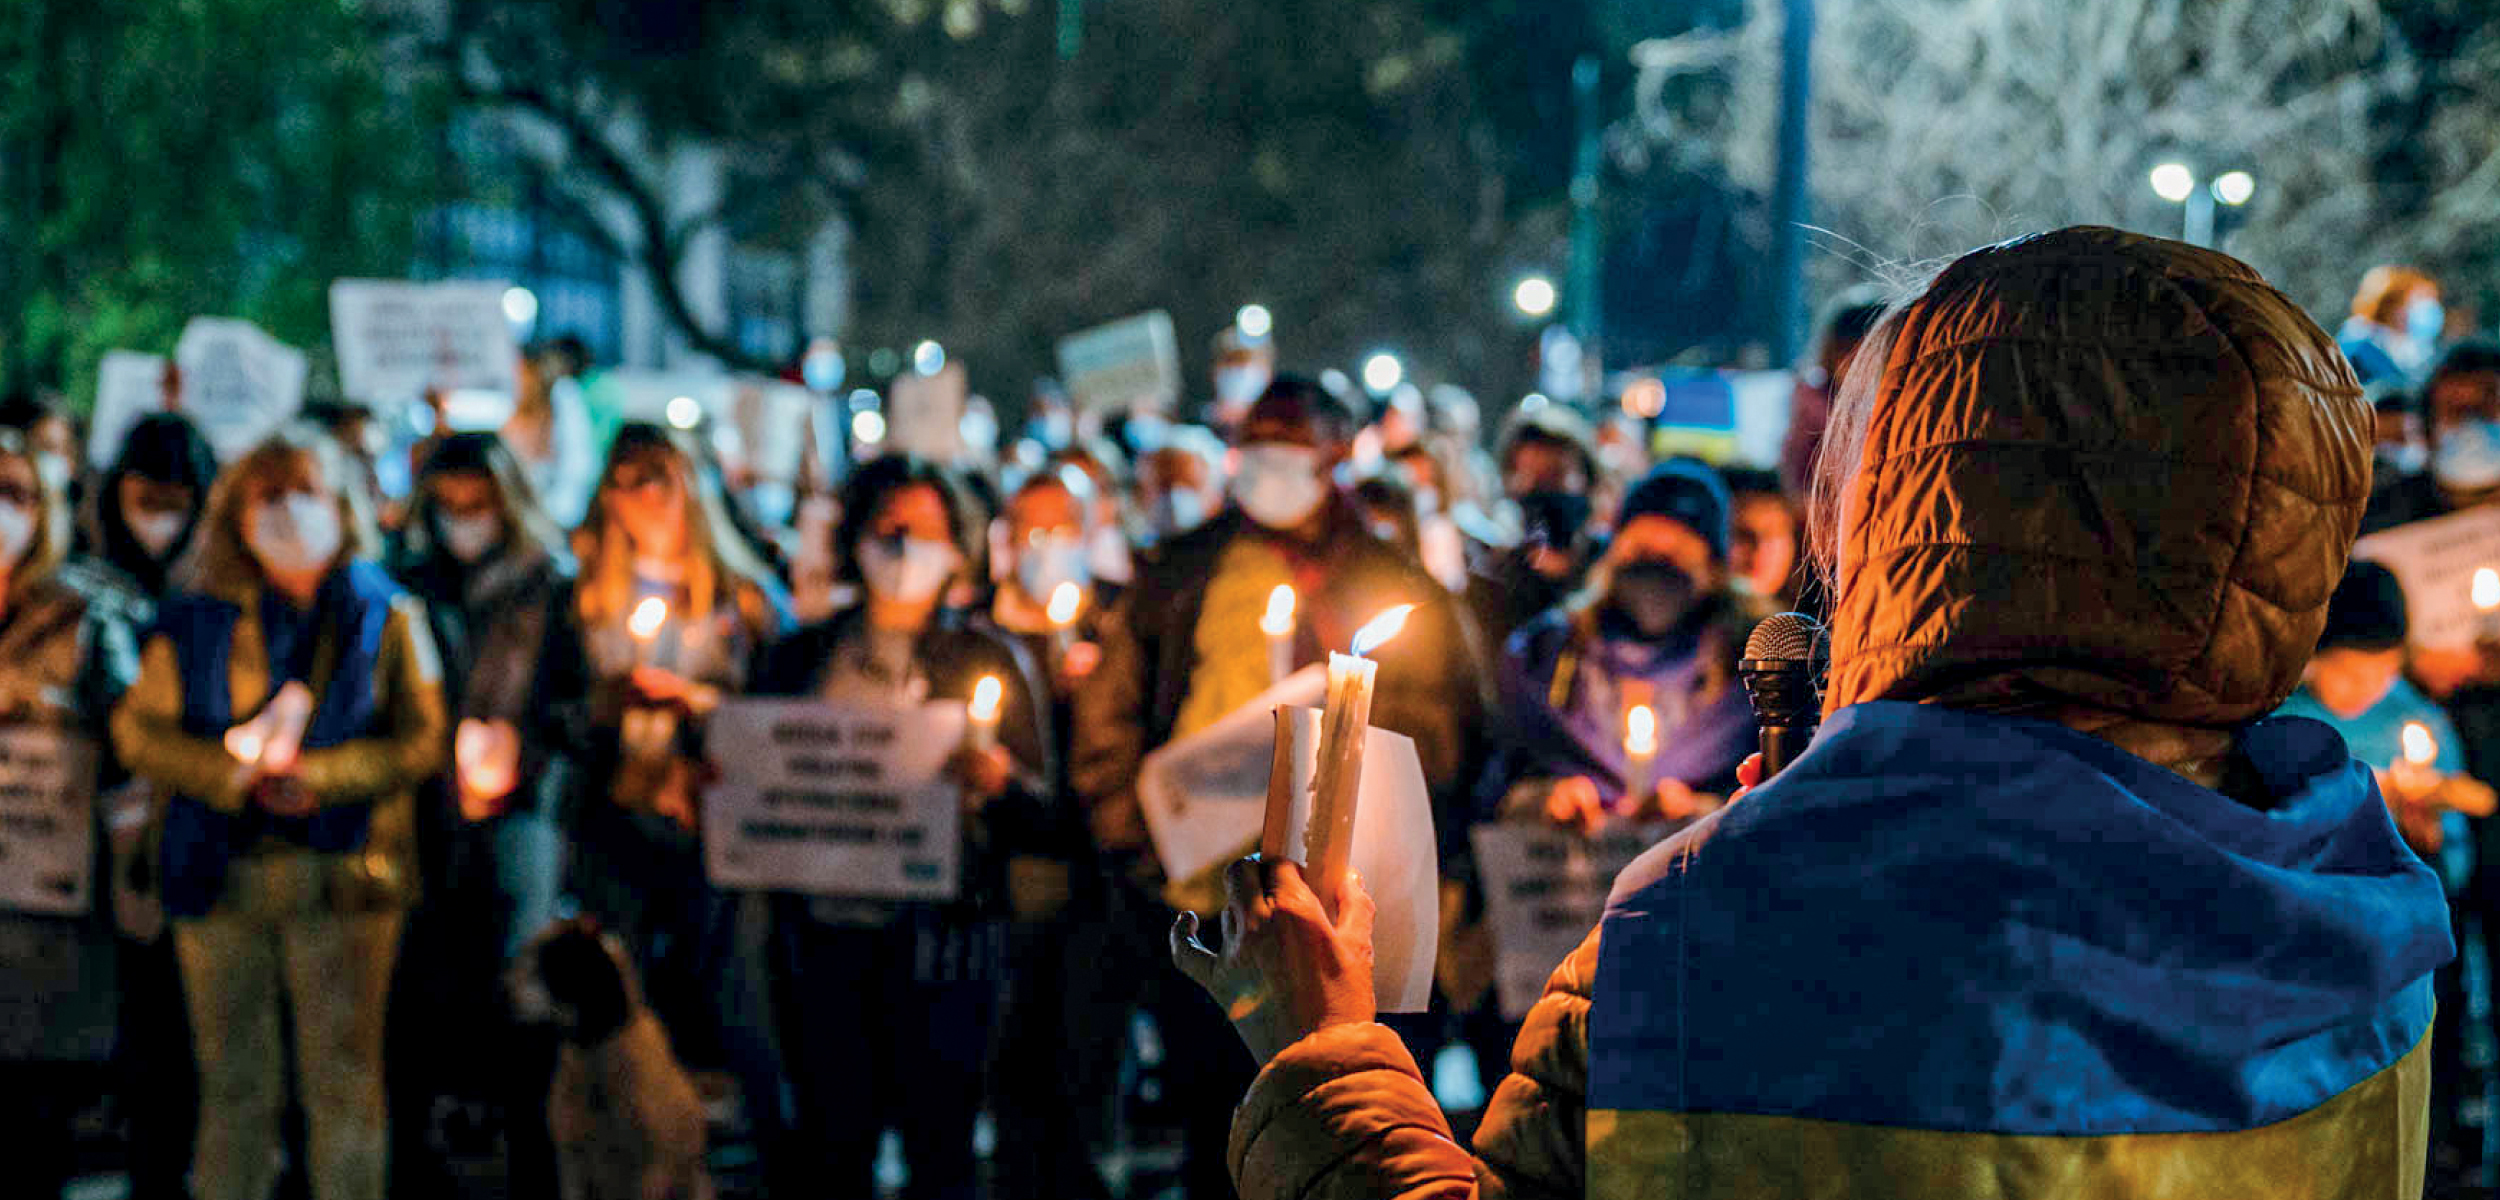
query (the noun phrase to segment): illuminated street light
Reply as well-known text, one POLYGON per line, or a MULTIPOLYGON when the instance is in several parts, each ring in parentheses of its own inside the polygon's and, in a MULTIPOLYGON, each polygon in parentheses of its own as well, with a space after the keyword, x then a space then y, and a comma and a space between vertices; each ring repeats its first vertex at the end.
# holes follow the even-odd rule
POLYGON ((1272 330, 1272 314, 1263 306, 1252 302, 1239 308, 1236 314, 1234 324, 1243 338, 1252 341, 1267 339, 1272 330))
POLYGON ((1520 313, 1531 318, 1542 318, 1553 312, 1558 298, 1556 287, 1552 280, 1542 275, 1530 275, 1518 281, 1512 293, 1513 303, 1520 313))
POLYGON ((2185 201, 2195 189, 2194 173, 2184 164, 2169 162, 2156 166, 2149 175, 2152 188, 2163 200, 2174 203, 2185 201))
POLYGON ((2255 185, 2253 178, 2247 171, 2234 171, 2223 173, 2212 184, 2215 197, 2224 204, 2236 207, 2246 204, 2253 194, 2255 185))
POLYGON ((1378 394, 1385 394, 1395 388, 1404 378, 1403 365, 1395 355, 1385 352, 1378 352, 1368 357, 1362 365, 1361 371, 1364 384, 1369 391, 1378 394))
POLYGON ((933 340, 924 340, 916 345, 912 352, 913 369, 918 375, 931 376, 943 371, 946 361, 946 355, 941 345, 933 340))
POLYGON ((669 400, 665 408, 666 418, 670 425, 681 430, 692 430, 698 425, 701 415, 701 408, 698 402, 690 396, 679 395, 669 400))
POLYGON ((501 298, 502 310, 508 321, 517 326, 528 326, 534 322, 539 312, 539 303, 534 293, 525 287, 511 286, 504 291, 501 298))
POLYGON ((852 420, 852 430, 855 437, 860 443, 873 445, 881 442, 886 435, 886 422, 879 412, 863 411, 855 414, 852 420))

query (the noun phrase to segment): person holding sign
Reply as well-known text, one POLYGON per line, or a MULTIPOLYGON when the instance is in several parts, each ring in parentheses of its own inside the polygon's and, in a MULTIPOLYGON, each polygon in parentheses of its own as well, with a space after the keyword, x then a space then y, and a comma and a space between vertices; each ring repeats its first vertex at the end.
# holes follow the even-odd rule
POLYGON ((1407 1050, 1371 1016, 1371 956, 1359 902, 1330 918, 1292 867, 1245 862, 1233 870, 1224 956, 1174 953, 1213 988, 1260 998, 1235 1014, 1241 1037, 1267 1059, 1232 1128, 1232 1161, 1243 1197, 2032 1197, 2419 1196, 2424 1182, 2434 972, 2454 951, 2439 879, 2401 843, 2363 763, 2322 723, 2272 716, 2308 662, 2368 492, 2368 410, 2330 338, 2250 268, 2214 251, 2114 230, 2074 227, 1967 253, 1876 325, 1843 387, 1818 466, 1814 545, 1835 583, 1826 720, 1797 761, 1624 870, 1597 930, 1552 973, 1468 1152, 1456 1143, 1407 1050))
POLYGON ((754 654, 788 627, 786 597, 749 544, 737 532, 718 487, 688 438, 656 423, 628 422, 613 442, 586 522, 575 536, 581 565, 571 601, 589 668, 589 736, 583 744, 572 885, 586 908, 630 946, 653 1004, 691 1070, 734 1073, 749 1119, 766 1132, 778 1123, 780 1080, 766 1032, 728 1015, 729 1007, 761 1005, 761 964, 736 952, 740 931, 762 917, 708 881, 697 836, 701 725, 724 695, 743 691, 754 654))
POLYGON ((832 553, 846 581, 863 589, 861 604, 777 643, 759 659, 751 690, 756 695, 820 697, 847 706, 916 710, 937 701, 968 704, 970 726, 948 769, 961 786, 963 852, 960 895, 943 903, 784 894, 774 896, 776 1003, 797 1106, 795 1128, 775 1173, 798 1195, 874 1195, 878 1137, 890 1125, 900 1131, 915 1196, 970 1196, 976 1175, 973 1142, 1010 919, 1025 914, 1018 860, 1044 846, 1057 822, 1047 810, 1054 771, 1046 696, 1028 660, 1012 642, 944 607, 953 584, 978 575, 979 524, 951 471, 915 456, 890 454, 862 466, 847 483, 832 553))
POLYGON ((369 560, 377 539, 343 453, 315 430, 292 424, 246 451, 213 487, 186 589, 166 598, 143 649, 139 679, 112 714, 113 745, 132 771, 171 795, 161 837, 161 876, 195 1038, 203 1101, 191 1180, 200 1200, 265 1200, 275 1183, 287 1056, 279 1042, 283 1011, 292 1014, 296 1089, 310 1118, 310 1174, 315 1200, 364 1200, 382 1195, 387 1127, 382 1074, 383 1012, 405 910, 415 894, 414 789, 440 769, 448 739, 436 655, 421 607, 369 560))
POLYGON ((101 823, 95 802, 103 764, 96 753, 107 715, 137 671, 137 651, 124 603, 78 589, 57 571, 65 551, 45 514, 67 503, 40 470, 24 434, 0 430, 0 742, 8 785, 0 791, 0 970, 0 1125, 24 1151, 9 1164, 17 1187, 35 1195, 56 1195, 71 1180, 75 1098, 93 1092, 114 1039, 116 970, 113 915, 96 867, 101 823))
MULTIPOLYGON (((575 784, 572 747, 580 741, 588 671, 573 614, 570 564, 555 526, 538 510, 517 460, 494 433, 462 432, 440 438, 417 476, 395 563, 397 576, 423 601, 443 661, 444 689, 453 724, 449 776, 431 798, 427 902, 413 915, 411 945, 435 954, 401 972, 399 1012, 414 1014, 421 1039, 408 1046, 501 1047, 503 1053, 411 1054, 394 1065, 393 1085, 404 1098, 447 1094, 489 1102, 505 1114, 504 1133, 517 1164, 529 1145, 546 1164, 543 1053, 516 1030, 499 981, 521 946, 555 919, 565 841, 558 821, 575 784)), ((440 1155, 413 1148, 400 1158, 403 1180, 440 1155)))
POLYGON ((1158 963, 1175 908, 1211 915, 1219 906, 1218 881, 1209 874, 1169 881, 1154 855, 1135 783, 1146 754, 1216 723, 1270 689, 1272 667, 1261 623, 1277 586, 1296 593, 1296 646, 1301 664, 1319 661, 1321 647, 1346 646, 1361 623, 1402 603, 1419 605, 1404 633, 1381 650, 1371 724, 1412 737, 1436 805, 1445 879, 1463 848, 1466 781, 1480 751, 1482 674, 1457 620, 1455 600, 1418 565, 1371 536, 1333 480, 1349 456, 1354 429, 1348 410, 1316 383, 1288 377, 1272 384, 1249 410, 1240 429, 1231 506, 1198 528, 1159 545, 1102 626, 1103 662, 1078 694, 1071 781, 1087 808, 1107 872, 1108 936, 1130 939, 1103 956, 1134 955, 1135 966, 1103 971, 1099 1044, 1113 1045, 1130 1003, 1150 1004, 1168 1050, 1165 1080, 1185 1127, 1184 1185, 1193 1197, 1225 1196, 1224 1150, 1230 1110, 1252 1065, 1222 1038, 1221 1011, 1158 963))

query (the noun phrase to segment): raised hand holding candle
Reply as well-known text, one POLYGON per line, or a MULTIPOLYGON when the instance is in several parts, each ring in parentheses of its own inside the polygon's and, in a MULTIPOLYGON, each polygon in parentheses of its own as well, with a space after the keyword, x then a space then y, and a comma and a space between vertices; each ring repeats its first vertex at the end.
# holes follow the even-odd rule
POLYGON ((1409 604, 1388 609, 1356 632, 1349 654, 1330 653, 1326 696, 1321 718, 1311 817, 1306 830, 1306 865, 1312 888, 1333 919, 1348 864, 1377 666, 1368 656, 1400 631, 1416 606, 1409 604))
POLYGON ((1625 748, 1628 766, 1625 782, 1627 807, 1636 812, 1645 804, 1652 786, 1651 773, 1658 747, 1656 712, 1647 704, 1636 704, 1627 709, 1625 721, 1625 748))
POLYGON ((1266 636, 1272 686, 1283 681, 1293 671, 1293 653, 1292 638, 1295 627, 1296 594, 1290 585, 1279 585, 1271 592, 1266 610, 1260 623, 1261 632, 1266 636))
POLYGON ((996 737, 1003 698, 1003 685, 996 676, 984 676, 977 683, 967 709, 967 744, 974 751, 986 752, 996 746, 996 737))
POLYGON ((639 667, 651 664, 651 648, 668 615, 668 605, 660 597, 648 597, 638 603, 629 616, 627 627, 635 646, 635 665, 639 667))

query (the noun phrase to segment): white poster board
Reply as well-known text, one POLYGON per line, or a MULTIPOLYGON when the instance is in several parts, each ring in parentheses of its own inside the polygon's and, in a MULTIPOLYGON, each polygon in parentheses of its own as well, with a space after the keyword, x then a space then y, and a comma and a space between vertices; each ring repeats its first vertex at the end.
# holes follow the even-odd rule
POLYGON ((1168 312, 1157 310, 1071 334, 1057 344, 1057 357, 1064 386, 1080 412, 1106 413, 1129 409, 1170 410, 1181 394, 1179 358, 1173 324, 1168 312))
POLYGON ((950 361, 932 376, 909 371, 893 379, 885 406, 885 447, 889 452, 915 454, 943 464, 961 461, 965 447, 961 431, 968 398, 968 379, 962 364, 950 361))
POLYGON ((2486 567, 2500 568, 2500 508, 2480 507, 2393 528, 2360 539, 2353 547, 2353 557, 2382 563, 2396 576, 2405 593, 2411 642, 2420 648, 2441 649, 2471 647, 2477 636, 2479 614, 2472 604, 2471 585, 2475 570, 2486 567))
POLYGON ((98 471, 107 470, 118 455, 129 430, 148 413, 167 410, 165 383, 166 361, 163 356, 124 350, 106 351, 99 363, 97 391, 89 423, 87 446, 90 467, 98 471))
POLYGON ((301 408, 307 364, 304 352, 280 343, 247 321, 200 317, 188 322, 174 354, 181 375, 177 407, 191 418, 222 460, 234 458, 294 415, 301 408))
POLYGON ((748 378, 735 381, 727 391, 727 412, 720 415, 739 432, 745 467, 759 479, 791 484, 798 478, 809 436, 809 425, 817 400, 806 388, 780 381, 748 378))
POLYGON ((825 896, 898 900, 947 900, 959 894, 961 849, 960 789, 939 772, 963 738, 965 715, 962 703, 933 703, 914 709, 862 708, 812 700, 727 701, 708 719, 707 746, 722 775, 704 795, 702 826, 707 868, 714 884, 731 889, 794 891, 825 896))
POLYGON ((89 912, 93 899, 96 821, 94 815, 95 747, 83 739, 54 729, 32 726, 0 727, 0 908, 39 914, 73 916, 89 912))
MULTIPOLYGON (((1205 729, 1148 755, 1138 774, 1138 797, 1160 858, 1170 879, 1188 878, 1236 859, 1254 847, 1261 833, 1275 732, 1274 707, 1283 703, 1295 707, 1295 800, 1287 857, 1301 861, 1317 752, 1318 704, 1325 689, 1324 667, 1309 667, 1205 729)), ((1382 1012, 1421 1012, 1429 1005, 1438 930, 1438 879, 1432 813, 1419 759, 1410 738, 1375 728, 1368 732, 1350 860, 1375 902, 1375 999, 1382 1012)))
POLYGON ((1542 993, 1552 971, 1579 946, 1602 917, 1615 877, 1645 850, 1681 826, 1665 822, 1609 828, 1593 839, 1563 829, 1524 824, 1482 824, 1470 830, 1476 865, 1486 895, 1488 920, 1495 950, 1495 985, 1503 1019, 1520 1021, 1542 993))
POLYGON ((341 393, 349 398, 392 409, 418 398, 429 388, 513 394, 519 350, 501 303, 507 285, 498 281, 423 282, 343 278, 332 283, 329 297, 333 342, 338 361, 341 393))

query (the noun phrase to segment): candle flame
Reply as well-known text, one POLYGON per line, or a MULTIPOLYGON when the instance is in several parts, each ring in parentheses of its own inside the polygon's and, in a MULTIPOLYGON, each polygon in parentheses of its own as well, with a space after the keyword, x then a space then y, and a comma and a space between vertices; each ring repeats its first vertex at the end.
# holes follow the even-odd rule
POLYGON ((1260 623, 1261 631, 1270 637, 1287 637, 1293 632, 1296 598, 1293 588, 1288 585, 1279 585, 1271 592, 1265 614, 1260 623))
POLYGON ((2487 567, 2476 570, 2472 578, 2471 589, 2471 600, 2478 610, 2487 613, 2500 608, 2500 571, 2487 567))
POLYGON ((633 610, 628 621, 629 632, 637 639, 648 640, 655 636, 667 618, 667 604, 657 596, 643 599, 633 610))
POLYGON ((992 722, 998 718, 1003 696, 1003 685, 996 676, 984 676, 977 682, 967 713, 974 722, 992 722))
POLYGON ((227 732, 224 739, 225 746, 231 755, 241 762, 256 763, 260 760, 264 747, 263 738, 254 730, 238 727, 227 732))
POLYGON ((2437 750, 2434 738, 2427 726, 2419 722, 2407 722, 2402 729, 2403 752, 2407 761, 2417 766, 2428 766, 2436 757, 2437 750))
POLYGON ((1357 657, 1366 657, 1402 630, 1409 616, 1416 608, 1414 603, 1394 607, 1380 614, 1358 630, 1352 641, 1352 653, 1357 657))
POLYGON ((1626 713, 1626 749, 1628 754, 1637 757, 1653 756, 1657 749, 1655 712, 1649 705, 1634 705, 1626 713))
POLYGON ((1072 623, 1076 618, 1081 600, 1081 591, 1074 582, 1062 582, 1053 590, 1046 608, 1046 615, 1053 625, 1064 627, 1072 623))

